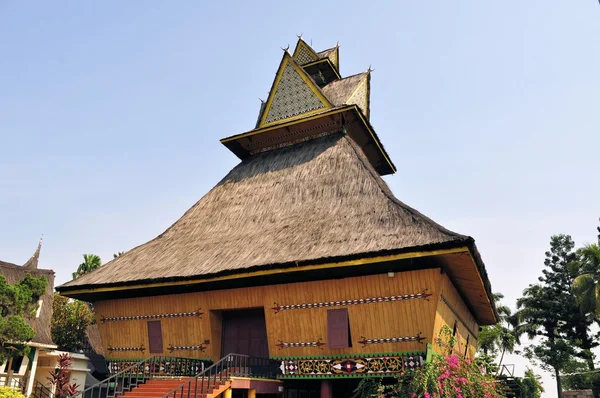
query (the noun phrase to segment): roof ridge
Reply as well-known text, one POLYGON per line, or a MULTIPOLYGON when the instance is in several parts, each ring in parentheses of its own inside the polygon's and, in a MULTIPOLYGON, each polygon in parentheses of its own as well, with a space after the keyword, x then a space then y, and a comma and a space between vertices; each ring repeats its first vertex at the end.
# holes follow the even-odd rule
POLYGON ((421 218, 436 228, 440 232, 450 236, 464 238, 465 240, 472 239, 471 237, 454 232, 439 224, 415 209, 401 201, 393 195, 393 193, 382 178, 376 173, 370 163, 366 162, 358 151, 359 150, 351 139, 346 136, 344 138, 350 142, 350 145, 357 155, 359 160, 371 175, 386 198, 391 201, 394 205, 399 207, 403 210, 408 211, 413 216, 421 218))

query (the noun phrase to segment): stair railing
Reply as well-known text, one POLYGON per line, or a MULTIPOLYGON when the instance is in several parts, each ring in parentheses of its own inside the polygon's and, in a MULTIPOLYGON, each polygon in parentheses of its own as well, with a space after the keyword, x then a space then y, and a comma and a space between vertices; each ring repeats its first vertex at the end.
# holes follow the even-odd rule
POLYGON ((163 396, 163 398, 189 398, 204 394, 209 394, 232 377, 246 377, 276 379, 279 369, 280 361, 232 353, 225 356, 220 360, 193 377, 189 379, 163 396))
POLYGON ((43 384, 36 380, 35 381, 33 387, 32 392, 30 396, 32 398, 53 398, 54 394, 53 394, 52 390, 43 384))
POLYGON ((201 371, 205 366, 205 361, 197 359, 170 357, 158 357, 154 356, 139 361, 123 369, 117 373, 82 391, 77 393, 74 397, 90 398, 115 398, 120 396, 150 379, 160 376, 169 377, 171 376, 176 377, 193 376, 201 371))
POLYGON ((74 397, 91 398, 114 398, 135 387, 151 378, 156 371, 155 366, 155 357, 150 357, 134 364, 107 378, 75 394, 74 397))

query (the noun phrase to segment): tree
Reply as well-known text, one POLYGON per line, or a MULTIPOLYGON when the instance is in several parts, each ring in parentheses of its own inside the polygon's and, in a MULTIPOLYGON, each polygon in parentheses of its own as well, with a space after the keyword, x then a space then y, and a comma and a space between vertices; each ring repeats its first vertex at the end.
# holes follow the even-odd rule
POLYGON ((94 254, 83 254, 84 262, 80 264, 76 272, 72 273, 73 280, 83 275, 92 271, 101 266, 101 261, 100 257, 94 254))
POLYGON ((522 398, 541 398, 541 393, 545 392, 545 391, 540 380, 540 376, 534 374, 533 369, 527 368, 524 374, 524 377, 520 380, 520 384, 522 396, 522 398))
POLYGON ((26 320, 34 317, 37 310, 39 300, 46 290, 47 282, 43 277, 33 277, 28 274, 21 281, 12 285, 8 283, 4 276, 0 275, 0 313, 2 316, 0 319, 0 362, 17 355, 22 355, 27 351, 27 347, 22 344, 32 340, 35 335, 35 331, 27 324, 26 320))
POLYGON ((485 365, 486 370, 493 374, 499 372, 506 352, 512 353, 518 340, 518 336, 516 330, 517 318, 513 315, 509 307, 501 304, 504 295, 500 293, 494 293, 493 297, 499 317, 499 323, 489 326, 482 326, 478 340, 479 350, 482 355, 479 359, 480 363, 485 365), (499 353, 500 359, 497 365, 494 363, 499 353))
POLYGON ((583 314, 591 314, 598 318, 600 317, 600 285, 599 281, 600 275, 600 244, 590 244, 585 246, 577 251, 577 259, 571 263, 571 270, 575 276, 572 285, 572 289, 580 309, 583 314))
POLYGON ((582 358, 590 369, 594 368, 592 349, 598 345, 595 335, 590 332, 590 328, 594 322, 593 318, 581 313, 578 308, 576 300, 571 288, 572 276, 570 265, 577 257, 574 249, 575 245, 571 237, 567 235, 558 235, 551 238, 550 250, 546 252, 545 267, 539 280, 539 284, 531 285, 523 291, 523 296, 517 302, 518 311, 517 315, 521 323, 518 327, 518 334, 525 333, 531 339, 538 337, 540 341, 524 350, 527 357, 538 362, 547 369, 551 369, 557 380, 558 396, 562 393, 561 382, 559 375, 566 365, 576 358, 582 358))
POLYGON ((51 322, 51 332, 53 341, 58 345, 61 350, 76 352, 82 348, 87 338, 87 329, 94 319, 93 313, 87 303, 77 300, 73 300, 55 293, 53 300, 53 314, 51 322))

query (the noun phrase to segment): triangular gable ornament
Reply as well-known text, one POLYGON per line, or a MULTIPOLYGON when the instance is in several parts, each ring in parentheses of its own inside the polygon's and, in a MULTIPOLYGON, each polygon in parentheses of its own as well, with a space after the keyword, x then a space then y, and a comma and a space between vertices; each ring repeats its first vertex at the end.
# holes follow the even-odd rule
POLYGON ((300 37, 297 43, 293 54, 293 58, 298 64, 303 65, 313 62, 319 59, 319 57, 315 51, 303 40, 300 37))
POLYGON ((330 109, 332 105, 319 88, 300 66, 293 59, 288 52, 285 52, 279 68, 260 120, 259 127, 263 127, 267 125, 294 118, 307 116, 323 110, 330 109))
POLYGON ((370 70, 364 77, 354 90, 352 94, 348 98, 345 102, 347 104, 356 104, 367 118, 368 119, 370 115, 370 70))

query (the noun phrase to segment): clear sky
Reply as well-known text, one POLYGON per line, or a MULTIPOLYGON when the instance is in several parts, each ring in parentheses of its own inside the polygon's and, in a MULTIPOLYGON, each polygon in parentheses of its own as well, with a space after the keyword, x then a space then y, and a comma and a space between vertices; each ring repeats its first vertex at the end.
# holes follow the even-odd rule
MULTIPOLYGON (((160 234, 239 162, 218 140, 253 128, 261 99, 266 98, 281 57, 281 47, 293 46, 299 33, 319 51, 340 43, 341 75, 357 74, 372 65, 372 123, 399 171, 386 179, 398 198, 453 230, 474 237, 486 263, 494 290, 504 293, 510 306, 540 273, 551 234, 570 233, 578 244, 593 241, 600 211, 600 6, 597 0, 455 1, 287 2, 166 1, 40 2, 0 1, 0 260, 23 264, 33 252, 41 234, 45 235, 40 267, 55 269, 57 284, 66 282, 86 253, 97 253, 107 262, 115 252, 127 250, 160 234)), ((545 375, 546 397, 555 397, 553 381, 545 375)), ((527 363, 510 357, 520 374, 527 363)))

